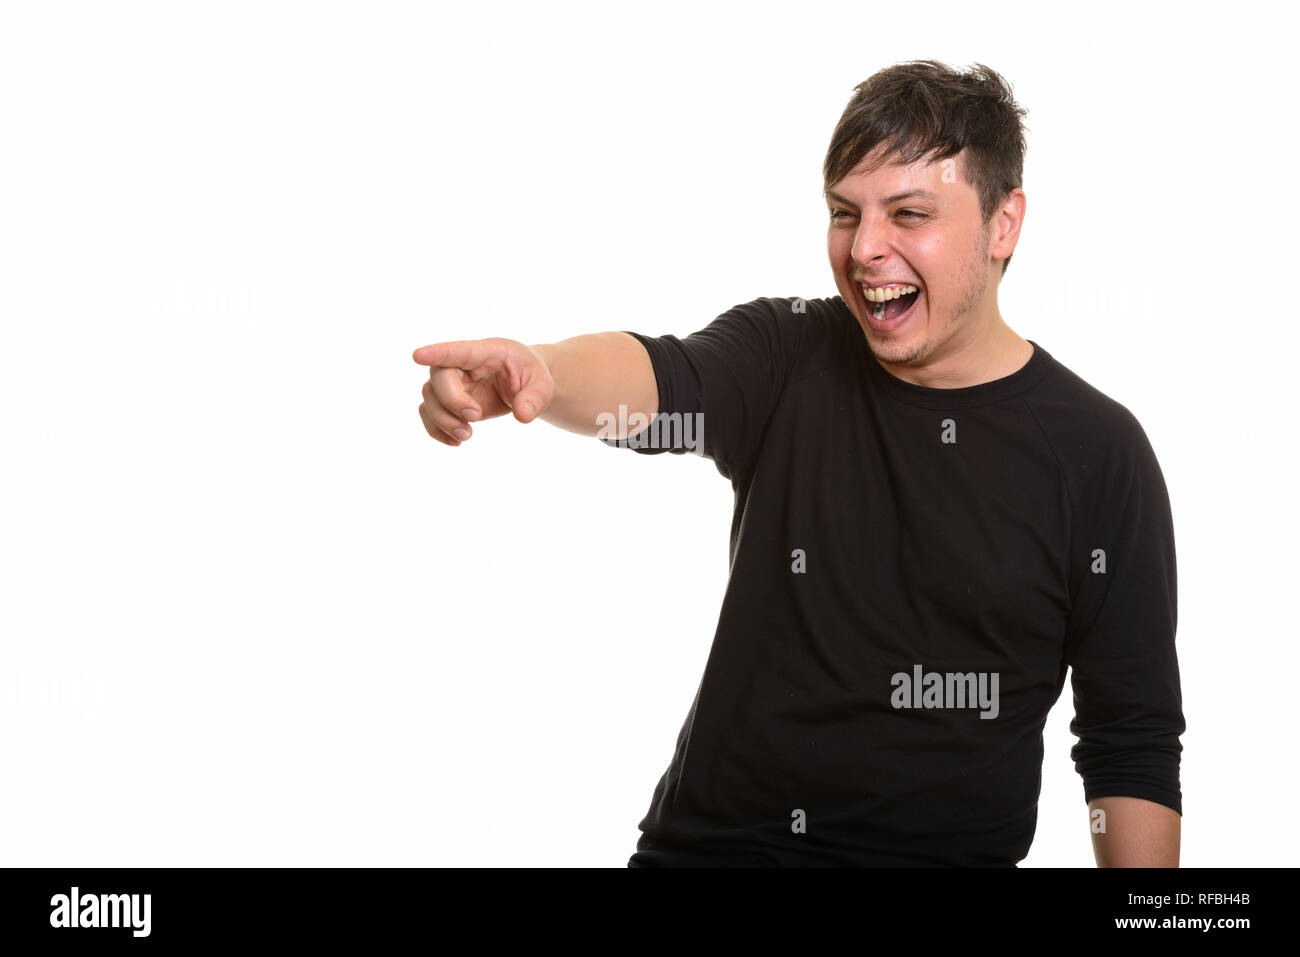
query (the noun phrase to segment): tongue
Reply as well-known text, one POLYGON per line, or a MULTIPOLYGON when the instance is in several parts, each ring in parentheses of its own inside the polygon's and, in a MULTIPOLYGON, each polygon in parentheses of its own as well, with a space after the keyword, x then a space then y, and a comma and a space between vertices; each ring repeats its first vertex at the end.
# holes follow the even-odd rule
POLYGON ((911 293, 886 302, 883 319, 886 321, 891 320, 905 312, 912 304, 917 293, 911 293))

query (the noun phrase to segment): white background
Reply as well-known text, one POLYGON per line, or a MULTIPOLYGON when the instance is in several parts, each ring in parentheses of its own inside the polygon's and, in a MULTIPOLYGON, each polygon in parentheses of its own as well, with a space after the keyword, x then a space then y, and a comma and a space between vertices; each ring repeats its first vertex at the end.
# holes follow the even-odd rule
MULTIPOLYGON (((0 16, 0 401, 4 463, 0 627, 0 864, 28 866, 259 865, 624 865, 701 676, 726 578, 731 488, 709 462, 692 456, 640 456, 539 423, 490 420, 457 450, 429 439, 416 412, 426 371, 410 358, 420 344, 501 335, 534 344, 612 328, 687 335, 733 305, 763 296, 833 296, 819 172, 832 129, 855 84, 889 63, 925 57, 998 69, 1028 110, 1027 221, 999 300, 1008 324, 1138 415, 1163 465, 1174 509, 1179 561, 1185 867, 1295 863, 1296 535, 1295 83, 1289 34, 1256 5, 1233 3, 1231 16, 1128 3, 1055 14, 1038 4, 554 4, 238 3, 6 3, 0 16)), ((1048 722, 1037 840, 1023 866, 1093 866, 1082 784, 1069 758, 1069 684, 1048 722)))

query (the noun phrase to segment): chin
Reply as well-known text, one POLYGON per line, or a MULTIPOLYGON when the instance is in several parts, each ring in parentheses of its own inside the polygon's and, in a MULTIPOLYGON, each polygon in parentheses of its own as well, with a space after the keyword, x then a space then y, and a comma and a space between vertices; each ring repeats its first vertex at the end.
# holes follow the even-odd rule
POLYGON ((880 361, 898 365, 912 365, 925 359, 932 350, 932 344, 924 336, 914 335, 901 339, 894 337, 881 337, 869 331, 867 338, 871 351, 880 361))

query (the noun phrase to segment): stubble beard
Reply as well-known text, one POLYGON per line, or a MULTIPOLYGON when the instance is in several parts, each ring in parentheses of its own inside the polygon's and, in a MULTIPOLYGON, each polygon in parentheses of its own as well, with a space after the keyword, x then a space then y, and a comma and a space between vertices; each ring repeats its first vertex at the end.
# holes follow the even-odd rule
MULTIPOLYGON (((944 327, 944 336, 930 335, 898 357, 891 357, 872 347, 868 336, 868 344, 878 360, 892 365, 909 366, 919 363, 933 352, 937 346, 951 339, 964 318, 977 310, 986 293, 988 282, 988 262, 989 238, 987 232, 982 230, 975 257, 962 265, 962 275, 965 294, 944 327)), ((927 301, 927 310, 932 305, 927 301)))

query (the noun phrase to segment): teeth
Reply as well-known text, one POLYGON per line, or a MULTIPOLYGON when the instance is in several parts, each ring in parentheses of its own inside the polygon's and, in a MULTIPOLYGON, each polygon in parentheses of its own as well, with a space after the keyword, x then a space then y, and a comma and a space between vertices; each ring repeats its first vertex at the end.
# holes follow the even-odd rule
POLYGON ((898 298, 903 295, 918 292, 918 287, 908 285, 899 287, 882 287, 872 288, 861 285, 866 299, 871 302, 881 303, 898 298))

